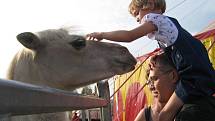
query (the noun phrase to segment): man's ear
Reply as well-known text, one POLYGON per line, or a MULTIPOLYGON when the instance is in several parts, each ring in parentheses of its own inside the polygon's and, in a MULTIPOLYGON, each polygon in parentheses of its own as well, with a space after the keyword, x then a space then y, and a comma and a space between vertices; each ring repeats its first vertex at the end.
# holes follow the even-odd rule
POLYGON ((171 80, 173 83, 177 83, 178 79, 179 79, 178 74, 176 70, 174 70, 170 72, 170 76, 171 80))
POLYGON ((29 32, 23 32, 25 33, 18 34, 16 37, 19 42, 24 46, 29 49, 31 49, 35 50, 39 48, 41 44, 40 39, 37 37, 38 36, 33 33, 29 32))

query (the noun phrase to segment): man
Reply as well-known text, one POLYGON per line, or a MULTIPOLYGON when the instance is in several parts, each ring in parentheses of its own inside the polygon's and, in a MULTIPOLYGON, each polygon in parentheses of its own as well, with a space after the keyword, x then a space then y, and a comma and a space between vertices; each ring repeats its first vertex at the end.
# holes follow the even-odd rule
MULTIPOLYGON (((150 82, 149 85, 151 91, 152 91, 154 98, 154 103, 152 106, 146 107, 140 111, 135 120, 136 121, 158 121, 158 119, 159 113, 168 101, 175 89, 177 81, 179 78, 178 74, 172 63, 165 54, 166 53, 160 53, 150 58, 149 68, 148 73, 148 77, 147 77, 150 82)), ((210 97, 206 98, 205 98, 184 104, 180 112, 176 115, 175 120, 176 121, 215 121, 215 99, 210 97)))
POLYGON ((147 77, 150 83, 149 82, 149 87, 153 94, 154 98, 154 103, 152 106, 146 107, 140 111, 135 120, 136 121, 157 121, 158 119, 159 113, 165 105, 174 91, 175 89, 178 78, 178 75, 176 69, 174 68, 173 64, 164 53, 161 53, 150 58, 149 68, 147 72, 148 72, 148 77, 147 77))

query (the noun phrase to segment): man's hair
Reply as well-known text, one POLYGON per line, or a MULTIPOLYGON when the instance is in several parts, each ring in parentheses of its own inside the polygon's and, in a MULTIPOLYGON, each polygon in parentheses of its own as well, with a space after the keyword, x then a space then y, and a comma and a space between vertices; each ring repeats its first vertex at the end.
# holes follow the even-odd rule
POLYGON ((153 10, 160 9, 161 9, 162 13, 164 13, 166 9, 166 4, 165 0, 132 0, 130 4, 129 5, 129 11, 132 16, 136 17, 138 14, 140 9, 143 8, 147 8, 151 9, 152 5, 153 6, 153 10))
POLYGON ((166 71, 172 70, 176 68, 175 67, 172 61, 167 55, 165 52, 164 52, 157 54, 153 56, 150 58, 150 60, 149 64, 150 62, 149 66, 152 66, 148 68, 153 68, 154 65, 154 67, 159 65, 159 70, 166 71))
POLYGON ((157 54, 152 56, 149 61, 149 64, 146 70, 145 80, 146 79, 147 81, 150 73, 150 70, 152 70, 152 68, 155 68, 155 66, 159 65, 160 66, 156 68, 160 68, 159 69, 160 71, 164 71, 164 72, 172 70, 175 70, 175 67, 173 63, 169 58, 164 52, 157 54))

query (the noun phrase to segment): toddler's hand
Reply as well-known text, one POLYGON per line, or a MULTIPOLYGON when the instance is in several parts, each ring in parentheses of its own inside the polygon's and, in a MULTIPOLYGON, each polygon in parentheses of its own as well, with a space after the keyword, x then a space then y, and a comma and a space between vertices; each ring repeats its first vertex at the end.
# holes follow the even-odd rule
POLYGON ((102 32, 94 32, 86 35, 87 39, 88 40, 101 41, 103 38, 102 32))

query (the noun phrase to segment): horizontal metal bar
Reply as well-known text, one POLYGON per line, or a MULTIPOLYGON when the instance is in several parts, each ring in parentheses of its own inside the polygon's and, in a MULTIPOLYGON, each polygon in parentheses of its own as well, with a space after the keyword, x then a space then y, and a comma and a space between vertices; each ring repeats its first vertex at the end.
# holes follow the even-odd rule
POLYGON ((21 115, 29 114, 44 113, 60 112, 65 111, 83 109, 95 108, 105 106, 107 105, 107 101, 103 99, 85 96, 81 96, 77 94, 75 94, 71 92, 57 89, 48 87, 37 86, 20 82, 17 81, 0 79, 0 114, 21 115))

